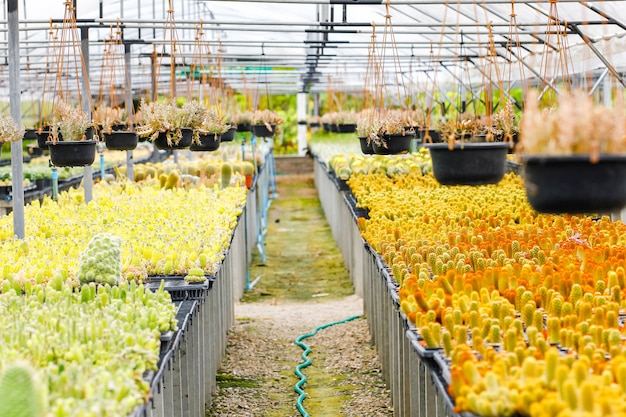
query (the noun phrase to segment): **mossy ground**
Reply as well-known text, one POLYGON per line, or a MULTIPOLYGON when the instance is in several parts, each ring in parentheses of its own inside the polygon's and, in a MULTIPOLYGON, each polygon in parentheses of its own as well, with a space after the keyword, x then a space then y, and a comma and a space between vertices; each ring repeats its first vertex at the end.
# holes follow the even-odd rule
POLYGON ((255 287, 244 295, 243 302, 265 301, 271 299, 298 301, 309 300, 313 297, 321 296, 338 299, 353 294, 353 289, 340 252, 336 245, 320 204, 312 176, 306 176, 278 177, 278 198, 272 202, 268 216, 268 227, 265 243, 266 261, 262 262, 260 253, 255 250, 250 271, 251 280, 261 276, 255 287))

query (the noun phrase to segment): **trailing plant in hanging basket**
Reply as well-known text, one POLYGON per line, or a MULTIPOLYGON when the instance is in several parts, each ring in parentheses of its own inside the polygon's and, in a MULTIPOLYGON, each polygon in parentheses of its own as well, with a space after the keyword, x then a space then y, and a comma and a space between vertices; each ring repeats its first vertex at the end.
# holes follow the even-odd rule
POLYGON ((557 108, 541 110, 537 100, 537 93, 533 91, 528 96, 522 120, 519 146, 524 169, 525 185, 529 201, 536 210, 544 212, 594 213, 620 209, 626 205, 626 133, 623 97, 618 91, 614 109, 595 104, 590 96, 583 91, 560 92, 557 108))
POLYGON ((25 127, 17 124, 13 118, 9 115, 0 115, 0 143, 12 142, 16 142, 21 141, 25 134, 25 127))
POLYGON ((88 128, 92 126, 90 121, 89 114, 78 107, 72 106, 63 101, 59 101, 55 106, 53 118, 50 131, 51 141, 54 144, 60 141, 82 141, 87 140, 86 132, 88 128))
POLYGON ((196 121, 196 106, 189 106, 183 111, 177 107, 173 101, 169 100, 160 102, 156 101, 147 103, 142 99, 140 107, 142 122, 136 129, 138 136, 142 137, 146 137, 153 142, 157 141, 161 136, 161 140, 165 139, 166 145, 172 147, 180 145, 182 141, 187 139, 186 136, 191 134, 190 126, 188 124, 196 121))
POLYGON ((251 127, 255 136, 266 137, 273 137, 280 129, 280 125, 285 121, 275 112, 268 109, 264 110, 258 110, 253 113, 251 119, 251 127))
POLYGON ((92 115, 93 123, 101 128, 103 132, 111 133, 114 130, 119 130, 120 125, 126 125, 123 127, 127 128, 128 118, 125 108, 113 107, 103 105, 96 108, 92 115))

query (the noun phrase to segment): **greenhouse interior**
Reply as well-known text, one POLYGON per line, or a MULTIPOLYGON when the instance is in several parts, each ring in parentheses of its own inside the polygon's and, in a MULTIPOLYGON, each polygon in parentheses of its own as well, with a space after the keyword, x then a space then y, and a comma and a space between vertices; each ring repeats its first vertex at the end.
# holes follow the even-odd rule
POLYGON ((0 27, 0 293, 0 417, 557 417, 626 416, 626 0, 3 0, 0 27))

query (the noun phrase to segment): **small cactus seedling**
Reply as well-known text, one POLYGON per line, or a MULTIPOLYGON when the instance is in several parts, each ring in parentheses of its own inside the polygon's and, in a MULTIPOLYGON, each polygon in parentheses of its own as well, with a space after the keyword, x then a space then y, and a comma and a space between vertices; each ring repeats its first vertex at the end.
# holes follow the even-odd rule
POLYGON ((25 364, 16 363, 10 365, 5 368, 0 376, 0 417, 40 417, 45 415, 45 392, 43 387, 37 380, 31 367, 25 364))

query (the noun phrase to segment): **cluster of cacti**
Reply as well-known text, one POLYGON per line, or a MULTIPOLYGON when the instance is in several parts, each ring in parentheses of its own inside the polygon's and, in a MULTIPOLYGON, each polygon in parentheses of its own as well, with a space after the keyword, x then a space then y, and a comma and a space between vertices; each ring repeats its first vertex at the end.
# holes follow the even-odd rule
POLYGON ((0 415, 16 417, 27 416, 82 416, 93 415, 113 417, 126 416, 138 405, 145 403, 150 394, 149 384, 144 380, 144 372, 157 369, 159 358, 161 332, 176 330, 176 308, 163 286, 154 293, 133 282, 117 286, 86 284, 78 291, 70 286, 52 284, 27 286, 23 294, 11 290, 0 293, 0 325, 3 329, 3 340, 0 346, 0 355, 3 359, 0 368, 0 415), (28 363, 34 370, 25 369, 21 362, 28 363))
POLYGON ((449 187, 439 186, 431 176, 412 172, 406 175, 391 177, 383 173, 353 176, 348 182, 360 205, 369 209, 369 219, 359 218, 359 227, 368 243, 377 250, 391 269, 393 277, 399 285, 400 309, 412 323, 424 347, 441 349, 450 361, 450 392, 455 399, 457 411, 471 411, 483 416, 509 416, 513 414, 548 417, 625 415, 626 406, 626 348, 622 316, 626 308, 626 226, 607 217, 539 215, 528 206, 521 178, 508 174, 499 185, 449 187))
POLYGON ((432 165, 428 151, 422 147, 418 152, 410 154, 402 155, 385 156, 379 155, 355 155, 353 154, 333 156, 328 163, 330 168, 336 175, 340 179, 347 180, 354 174, 360 174, 381 173, 391 177, 401 175, 405 175, 413 171, 424 174, 431 171, 432 165))
POLYGON ((121 239, 117 236, 107 233, 98 233, 92 237, 81 256, 78 270, 77 277, 81 284, 93 282, 100 284, 117 285, 121 278, 121 239))
POLYGON ((46 282, 59 274, 78 285, 79 258, 92 236, 103 231, 121 237, 122 276, 128 279, 145 279, 147 275, 172 274, 184 276, 190 268, 201 267, 209 274, 215 274, 229 247, 233 231, 246 200, 247 190, 243 187, 229 187, 222 190, 218 185, 208 188, 202 185, 165 191, 147 184, 119 183, 99 183, 93 186, 93 203, 84 204, 83 189, 72 189, 59 195, 57 202, 45 198, 42 204, 37 200, 25 208, 27 237, 23 240, 13 239, 12 217, 6 216, 0 220, 0 280, 15 277, 20 281, 46 282))
POLYGON ((205 277, 205 272, 202 268, 196 267, 192 268, 190 268, 187 274, 184 278, 185 281, 193 283, 204 282, 207 280, 206 275, 205 277))
MULTIPOLYGON (((223 188, 230 185, 242 186, 244 182, 241 176, 255 175, 255 165, 249 161, 224 162, 219 160, 198 160, 179 164, 163 163, 157 163, 135 164, 134 169, 134 181, 150 183, 157 182, 159 188, 169 189, 185 186, 203 184, 208 187, 218 183, 223 188)), ((118 176, 126 175, 126 166, 117 167, 118 176)))

